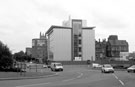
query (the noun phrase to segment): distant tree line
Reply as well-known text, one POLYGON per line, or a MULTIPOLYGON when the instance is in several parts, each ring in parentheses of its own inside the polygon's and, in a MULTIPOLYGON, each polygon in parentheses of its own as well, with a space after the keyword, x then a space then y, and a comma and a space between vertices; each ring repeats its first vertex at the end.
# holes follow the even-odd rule
POLYGON ((16 59, 16 62, 28 62, 33 61, 37 62, 39 60, 37 60, 30 55, 27 55, 25 52, 21 51, 20 52, 14 53, 13 57, 15 61, 16 59))

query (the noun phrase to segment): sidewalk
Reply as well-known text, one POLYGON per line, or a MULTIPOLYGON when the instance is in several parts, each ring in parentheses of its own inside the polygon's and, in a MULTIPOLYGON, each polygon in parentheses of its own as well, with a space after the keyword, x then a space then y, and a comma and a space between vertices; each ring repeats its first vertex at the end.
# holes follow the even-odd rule
POLYGON ((44 71, 46 70, 39 69, 36 71, 37 70, 32 70, 25 72, 0 72, 0 81, 5 80, 13 80, 26 79, 33 79, 46 77, 53 76, 57 75, 57 73, 52 72, 48 70, 44 71))

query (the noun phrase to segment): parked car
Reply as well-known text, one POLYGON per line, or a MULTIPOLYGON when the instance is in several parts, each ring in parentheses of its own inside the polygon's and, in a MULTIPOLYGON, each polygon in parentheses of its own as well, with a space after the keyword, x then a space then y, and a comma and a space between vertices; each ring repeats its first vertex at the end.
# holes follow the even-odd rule
POLYGON ((97 63, 92 63, 92 67, 95 68, 101 68, 103 66, 97 63))
POLYGON ((104 73, 108 72, 108 73, 112 72, 110 73, 114 73, 114 71, 113 67, 109 64, 104 64, 101 69, 101 72, 104 73))
POLYGON ((51 63, 50 67, 52 71, 63 71, 63 65, 60 63, 51 63))
POLYGON ((49 67, 45 64, 43 64, 42 66, 43 68, 47 68, 49 67))
POLYGON ((127 68, 127 72, 135 72, 135 65, 130 66, 132 67, 127 68))

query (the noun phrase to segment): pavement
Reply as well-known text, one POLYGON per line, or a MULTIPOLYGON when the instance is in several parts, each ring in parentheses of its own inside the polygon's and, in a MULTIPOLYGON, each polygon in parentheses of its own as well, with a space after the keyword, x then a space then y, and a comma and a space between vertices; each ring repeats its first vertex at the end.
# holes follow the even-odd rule
MULTIPOLYGON (((43 68, 39 66, 37 69, 34 67, 30 68, 26 68, 26 72, 0 72, 0 81, 7 80, 14 80, 29 79, 35 79, 49 77, 58 75, 58 73, 57 72, 53 72, 49 69, 51 68, 43 68)), ((86 65, 66 65, 64 66, 65 68, 68 67, 67 70, 68 68, 81 67, 85 67, 86 69, 86 65)))
POLYGON ((51 72, 50 69, 46 68, 42 68, 38 69, 27 69, 26 72, 0 72, 0 81, 5 80, 18 80, 21 79, 19 80, 24 79, 30 79, 43 78, 57 75, 57 73, 55 72, 51 72))

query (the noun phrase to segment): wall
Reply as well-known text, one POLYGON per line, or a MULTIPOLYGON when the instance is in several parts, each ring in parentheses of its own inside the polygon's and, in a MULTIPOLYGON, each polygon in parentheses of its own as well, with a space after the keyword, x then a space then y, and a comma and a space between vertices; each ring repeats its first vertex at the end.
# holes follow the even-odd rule
POLYGON ((53 55, 54 51, 54 35, 53 31, 49 34, 48 41, 48 58, 49 60, 53 60, 53 57, 54 53, 53 55))
POLYGON ((54 42, 53 40, 54 44, 53 43, 54 47, 54 52, 53 50, 54 54, 54 61, 70 61, 71 59, 71 29, 67 29, 57 28, 55 29, 54 27, 53 31, 54 37, 54 42))
POLYGON ((95 58, 95 30, 87 29, 83 29, 82 34, 82 44, 83 42, 82 46, 83 50, 82 48, 83 52, 83 61, 88 60, 93 60, 94 62, 95 58))

